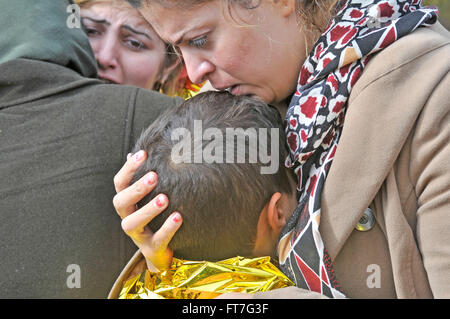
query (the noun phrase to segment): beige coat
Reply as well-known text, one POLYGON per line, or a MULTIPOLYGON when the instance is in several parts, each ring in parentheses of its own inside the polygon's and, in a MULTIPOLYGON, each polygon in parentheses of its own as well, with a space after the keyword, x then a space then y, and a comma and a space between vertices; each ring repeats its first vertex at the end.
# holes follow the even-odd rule
MULTIPOLYGON (((348 298, 450 298, 450 67, 450 33, 438 24, 430 28, 422 28, 396 42, 376 55, 369 63, 350 95, 342 136, 324 188, 320 229, 325 246, 334 261, 336 276, 348 298), (367 231, 359 231, 354 228, 368 206, 373 210, 376 220, 373 228, 367 231)), ((254 298, 322 298, 319 294, 294 287, 269 292, 254 294, 254 298)), ((134 266, 139 263, 145 268, 139 251, 124 270, 110 293, 111 298, 117 297, 122 281, 130 276, 130 271, 139 272, 134 266)))

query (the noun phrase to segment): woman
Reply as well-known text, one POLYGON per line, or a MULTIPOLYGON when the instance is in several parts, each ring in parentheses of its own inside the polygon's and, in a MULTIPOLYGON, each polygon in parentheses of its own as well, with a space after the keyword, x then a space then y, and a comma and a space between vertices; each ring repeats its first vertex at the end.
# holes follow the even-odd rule
MULTIPOLYGON (((282 269, 296 284, 298 288, 266 293, 260 297, 305 298, 325 295, 330 297, 385 298, 411 298, 450 297, 450 252, 447 213, 450 209, 449 130, 448 75, 449 33, 439 25, 416 30, 418 26, 430 26, 437 20, 435 10, 420 7, 420 1, 370 0, 341 1, 334 7, 327 1, 241 1, 237 4, 226 1, 147 1, 140 10, 165 40, 178 46, 186 63, 189 76, 194 82, 208 79, 216 89, 227 89, 234 93, 254 96, 274 105, 286 116, 288 142, 292 153, 285 163, 297 171, 299 178, 300 205, 280 237, 278 252, 282 269)), ((123 219, 123 227, 141 250, 150 269, 165 267, 170 259, 169 241, 181 224, 181 216, 177 212, 153 235, 145 225, 168 204, 156 209, 153 202, 135 212, 135 203, 158 181, 145 178, 128 187, 131 177, 146 155, 138 152, 129 159, 115 179, 117 194, 114 200, 116 210, 123 219)))
POLYGON ((182 86, 179 81, 179 77, 182 67, 182 63, 172 46, 166 44, 157 34, 149 23, 143 18, 139 12, 124 0, 80 0, 75 1, 81 8, 82 25, 89 38, 90 43, 98 63, 98 77, 110 83, 129 85, 160 91, 171 96, 181 93, 182 86))

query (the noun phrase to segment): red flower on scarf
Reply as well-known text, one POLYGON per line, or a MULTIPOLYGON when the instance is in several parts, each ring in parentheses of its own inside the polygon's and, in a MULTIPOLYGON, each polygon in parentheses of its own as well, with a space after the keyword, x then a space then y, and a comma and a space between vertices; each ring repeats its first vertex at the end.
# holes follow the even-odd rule
POLYGON ((323 95, 321 105, 319 106, 323 107, 326 106, 327 100, 328 99, 324 96, 323 95))
POLYGON ((303 142, 306 142, 307 140, 308 135, 306 134, 305 130, 301 130, 300 132, 301 134, 301 138, 303 142))
POLYGON ((362 11, 361 11, 357 9, 353 9, 350 13, 350 17, 354 19, 361 18, 363 15, 362 11))
POLYGON ((327 79, 327 84, 329 84, 333 90, 333 94, 334 93, 337 91, 338 87, 338 82, 336 78, 333 74, 330 74, 327 79))
POLYGON ((340 68, 339 71, 339 72, 342 77, 345 77, 348 73, 350 68, 350 64, 347 64, 347 65, 340 68))
POLYGON ((298 123, 296 119, 292 119, 289 121, 290 127, 295 129, 297 127, 297 123, 298 123))
POLYGON ((299 84, 302 86, 306 84, 308 80, 312 73, 308 71, 308 69, 304 66, 303 65, 301 71, 300 75, 300 79, 299 84))
POLYGON ((379 5, 380 13, 380 17, 387 17, 387 18, 391 17, 394 12, 393 7, 386 2, 387 3, 382 3, 379 5))
POLYGON ((336 25, 330 32, 330 40, 333 42, 335 42, 342 38, 346 33, 350 31, 351 27, 350 25, 346 26, 336 25))
POLYGON ((292 152, 295 152, 297 150, 298 146, 298 138, 296 134, 294 133, 290 133, 287 138, 288 144, 292 152))
POLYGON ((316 60, 318 60, 320 56, 320 55, 323 51, 323 46, 324 45, 320 44, 316 47, 314 58, 315 57, 316 60))
POLYGON ((317 101, 316 97, 308 97, 306 101, 302 104, 301 103, 300 109, 301 111, 306 117, 311 119, 314 115, 316 112, 317 101))
POLYGON ((324 60, 323 58, 322 65, 322 69, 325 69, 328 64, 333 60, 329 58, 325 58, 324 60))
POLYGON ((346 34, 342 40, 341 45, 345 45, 350 41, 351 41, 358 31, 358 29, 356 28, 354 28, 346 34))
POLYGON ((335 106, 333 107, 332 111, 336 113, 339 113, 345 105, 346 103, 346 101, 342 101, 340 102, 336 102, 335 106))

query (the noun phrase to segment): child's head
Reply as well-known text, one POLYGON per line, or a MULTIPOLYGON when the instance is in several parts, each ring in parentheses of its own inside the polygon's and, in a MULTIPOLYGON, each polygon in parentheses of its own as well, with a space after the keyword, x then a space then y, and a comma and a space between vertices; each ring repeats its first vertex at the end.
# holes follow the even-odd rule
POLYGON ((291 173, 283 165, 287 150, 282 120, 277 110, 257 100, 243 96, 234 96, 225 92, 206 92, 186 101, 162 115, 141 135, 134 150, 146 150, 149 157, 136 174, 133 182, 152 170, 158 174, 158 183, 155 189, 138 204, 143 205, 160 193, 166 194, 170 202, 168 208, 150 223, 151 230, 157 230, 172 212, 177 211, 183 215, 183 223, 169 244, 176 257, 193 260, 218 260, 236 256, 273 255, 279 232, 296 206, 295 183, 291 173), (276 162, 277 169, 266 175, 269 157, 276 162))

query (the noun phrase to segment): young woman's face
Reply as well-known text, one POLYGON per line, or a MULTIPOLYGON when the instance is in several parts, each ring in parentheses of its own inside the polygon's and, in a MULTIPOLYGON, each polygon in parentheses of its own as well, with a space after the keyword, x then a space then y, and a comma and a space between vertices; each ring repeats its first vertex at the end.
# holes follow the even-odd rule
POLYGON ((190 9, 176 8, 167 8, 154 4, 140 9, 142 15, 151 23, 162 39, 178 46, 183 56, 191 82, 198 83, 208 79, 217 90, 229 89, 233 94, 258 97, 267 103, 276 104, 282 102, 295 91, 299 71, 305 59, 305 49, 304 38, 299 30, 295 15, 295 5, 291 8, 286 5, 295 3, 295 1, 262 1, 257 8, 247 9, 235 4, 230 10, 221 6, 221 1, 210 1, 190 9))
POLYGON ((103 3, 99 2, 82 8, 81 13, 83 25, 86 31, 95 55, 99 69, 98 76, 104 80, 118 84, 126 84, 151 89, 160 75, 166 53, 166 48, 164 43, 158 36, 147 21, 142 17, 138 11, 126 3, 120 4, 103 3))

